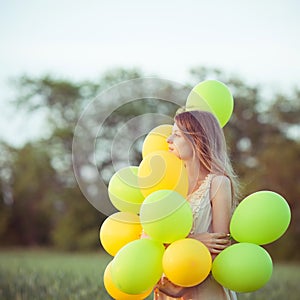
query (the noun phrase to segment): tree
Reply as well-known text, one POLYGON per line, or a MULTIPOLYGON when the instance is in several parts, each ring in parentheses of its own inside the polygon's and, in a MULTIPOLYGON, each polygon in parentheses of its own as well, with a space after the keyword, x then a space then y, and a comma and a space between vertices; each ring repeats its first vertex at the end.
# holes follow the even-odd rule
POLYGON ((299 236, 300 210, 298 202, 299 188, 299 168, 300 148, 299 127, 300 111, 299 90, 295 89, 289 98, 282 95, 273 95, 274 100, 266 99, 263 95, 261 87, 248 85, 239 78, 227 75, 220 70, 200 67, 191 70, 191 85, 185 86, 157 79, 143 81, 141 72, 135 69, 131 70, 117 69, 108 71, 95 82, 88 81, 74 82, 64 79, 55 78, 49 75, 38 78, 24 76, 15 81, 18 96, 15 102, 16 107, 25 108, 30 113, 41 109, 48 112, 47 122, 50 134, 45 138, 18 149, 2 143, 0 149, 2 153, 0 178, 1 182, 0 190, 3 195, 1 205, 0 238, 8 244, 53 244, 68 250, 95 248, 98 243, 98 230, 105 216, 86 201, 83 189, 80 190, 73 171, 73 167, 86 183, 86 192, 93 191, 95 202, 88 200, 94 205, 102 198, 107 198, 107 186, 97 189, 96 181, 101 178, 106 185, 115 171, 129 161, 130 165, 138 165, 141 160, 141 151, 143 138, 158 122, 172 123, 174 114, 178 107, 185 104, 185 100, 192 87, 205 79, 214 78, 227 84, 233 94, 235 102, 234 111, 230 121, 224 128, 230 155, 241 183, 241 201, 245 196, 262 189, 268 189, 280 193, 288 202, 292 210, 292 223, 286 235, 267 248, 278 258, 290 259, 295 258, 299 259, 294 249, 299 246, 299 236), (72 156, 72 147, 75 135, 79 132, 80 138, 79 149, 84 157, 83 163, 72 156), (96 163, 96 172, 91 172, 92 168, 96 163), (81 123, 86 112, 88 117, 81 123), (164 101, 171 98, 175 101, 164 101), (85 152, 89 148, 93 152, 85 152))
POLYGON ((7 243, 26 245, 43 245, 48 244, 50 239, 49 232, 51 228, 51 217, 53 213, 50 200, 49 190, 55 190, 57 182, 55 179, 55 172, 51 165, 50 158, 43 148, 38 145, 27 144, 20 149, 9 148, 12 158, 6 172, 9 173, 9 178, 5 178, 2 173, 2 187, 9 191, 4 197, 4 201, 3 212, 6 216, 6 223, 2 233, 2 238, 7 243))
MULTIPOLYGON (((12 161, 12 165, 15 170, 12 177, 15 183, 13 190, 18 196, 15 200, 18 206, 25 206, 31 214, 29 225, 25 221, 30 219, 18 218, 22 210, 18 210, 16 206, 13 207, 13 218, 16 224, 12 229, 10 236, 20 228, 31 227, 25 232, 31 232, 25 241, 21 240, 26 234, 18 235, 11 243, 35 244, 41 242, 35 235, 34 230, 39 226, 45 230, 45 243, 53 243, 59 247, 71 250, 94 247, 98 244, 94 229, 99 227, 106 216, 95 210, 86 200, 79 189, 73 172, 72 159, 72 141, 77 122, 86 105, 104 89, 125 80, 135 79, 142 76, 137 70, 118 70, 106 72, 98 83, 86 82, 75 83, 70 81, 54 78, 48 75, 40 78, 32 78, 25 75, 15 82, 19 94, 15 102, 16 107, 28 110, 28 114, 42 109, 48 111, 47 123, 51 133, 50 137, 20 149, 16 149, 16 160, 12 161), (34 178, 29 176, 26 182, 19 176, 20 170, 25 167, 34 174, 34 178), (39 202, 48 203, 41 207, 45 209, 40 211, 38 206, 35 202, 40 198, 46 199, 39 202), (47 224, 48 228, 40 226, 37 219, 39 215, 47 224), (36 157, 41 151, 45 156, 40 164, 36 157), (42 170, 48 175, 47 180, 48 184, 44 184, 42 170), (23 185, 23 189, 18 186, 23 185)), ((124 89, 115 99, 101 103, 100 109, 89 120, 91 129, 98 128, 98 117, 102 115, 106 117, 102 132, 98 138, 96 153, 98 158, 97 166, 101 176, 106 173, 105 182, 107 184, 114 171, 110 154, 112 139, 118 128, 132 118, 146 112, 168 112, 172 104, 164 102, 158 104, 157 99, 142 99, 141 92, 134 82, 126 90, 126 96, 136 99, 127 104, 123 103, 124 89), (106 116, 106 110, 110 107, 114 108, 111 114, 106 116)), ((141 158, 140 144, 134 143, 131 153, 132 164, 138 164, 141 158)), ((107 197, 107 189, 98 191, 98 198, 107 197)), ((165 86, 162 93, 170 93, 170 86, 165 86)), ((135 135, 136 128, 130 128, 131 134, 135 135)), ((80 166, 81 170, 87 166, 80 166)), ((83 140, 82 146, 86 145, 83 140)), ((96 174, 95 181, 99 175, 96 174)))

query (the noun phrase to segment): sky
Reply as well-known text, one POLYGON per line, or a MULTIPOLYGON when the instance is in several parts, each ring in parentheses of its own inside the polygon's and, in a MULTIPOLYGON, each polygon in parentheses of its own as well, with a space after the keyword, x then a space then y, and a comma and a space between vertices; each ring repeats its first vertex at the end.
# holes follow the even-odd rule
POLYGON ((0 0, 0 109, 2 113, 0 121, 0 138, 18 146, 28 140, 37 138, 44 134, 42 123, 43 114, 37 114, 29 119, 23 112, 13 110, 8 102, 13 98, 14 92, 8 81, 21 75, 41 76, 47 73, 73 80, 97 79, 106 71, 114 67, 140 68, 146 76, 157 76, 182 83, 189 82, 189 69, 199 66, 218 67, 228 74, 239 75, 246 83, 257 84, 271 90, 289 90, 299 85, 300 73, 300 22, 299 18, 300 2, 296 0, 254 0, 250 1, 226 0, 216 0, 206 1, 198 0, 170 1, 154 0, 150 1, 132 0, 121 1, 81 0, 74 1, 66 0, 29 0, 25 1, 9 0, 0 0))

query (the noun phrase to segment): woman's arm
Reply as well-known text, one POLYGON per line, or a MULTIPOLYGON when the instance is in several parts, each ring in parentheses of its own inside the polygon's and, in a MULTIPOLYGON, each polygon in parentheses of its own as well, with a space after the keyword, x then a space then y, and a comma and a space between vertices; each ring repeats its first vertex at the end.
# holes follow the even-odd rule
POLYGON ((225 176, 217 176, 212 179, 211 188, 211 192, 212 214, 212 226, 213 232, 222 232, 229 233, 229 227, 231 216, 231 205, 232 201, 231 184, 229 178, 225 176))
POLYGON ((189 236, 200 241, 205 244, 213 256, 219 253, 230 245, 229 227, 231 216, 231 202, 232 197, 231 190, 231 184, 229 178, 225 176, 215 176, 212 180, 210 193, 211 197, 212 209, 212 233, 201 233, 189 236))

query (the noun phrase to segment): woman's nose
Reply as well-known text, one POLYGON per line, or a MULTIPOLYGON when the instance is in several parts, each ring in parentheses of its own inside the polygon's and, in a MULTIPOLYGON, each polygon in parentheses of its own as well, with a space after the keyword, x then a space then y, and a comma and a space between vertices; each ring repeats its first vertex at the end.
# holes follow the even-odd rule
POLYGON ((167 143, 172 143, 172 135, 171 135, 166 139, 167 143))

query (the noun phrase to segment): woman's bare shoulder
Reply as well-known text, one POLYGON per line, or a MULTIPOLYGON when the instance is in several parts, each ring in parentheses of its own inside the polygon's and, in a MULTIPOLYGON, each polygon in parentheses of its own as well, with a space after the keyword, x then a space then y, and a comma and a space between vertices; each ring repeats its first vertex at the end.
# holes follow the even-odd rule
POLYGON ((228 176, 223 175, 213 174, 212 179, 212 185, 219 185, 221 184, 227 186, 225 185, 229 185, 230 187, 231 182, 228 176))
POLYGON ((223 175, 214 175, 211 182, 211 191, 212 199, 221 194, 231 196, 231 182, 229 178, 227 176, 223 175))

